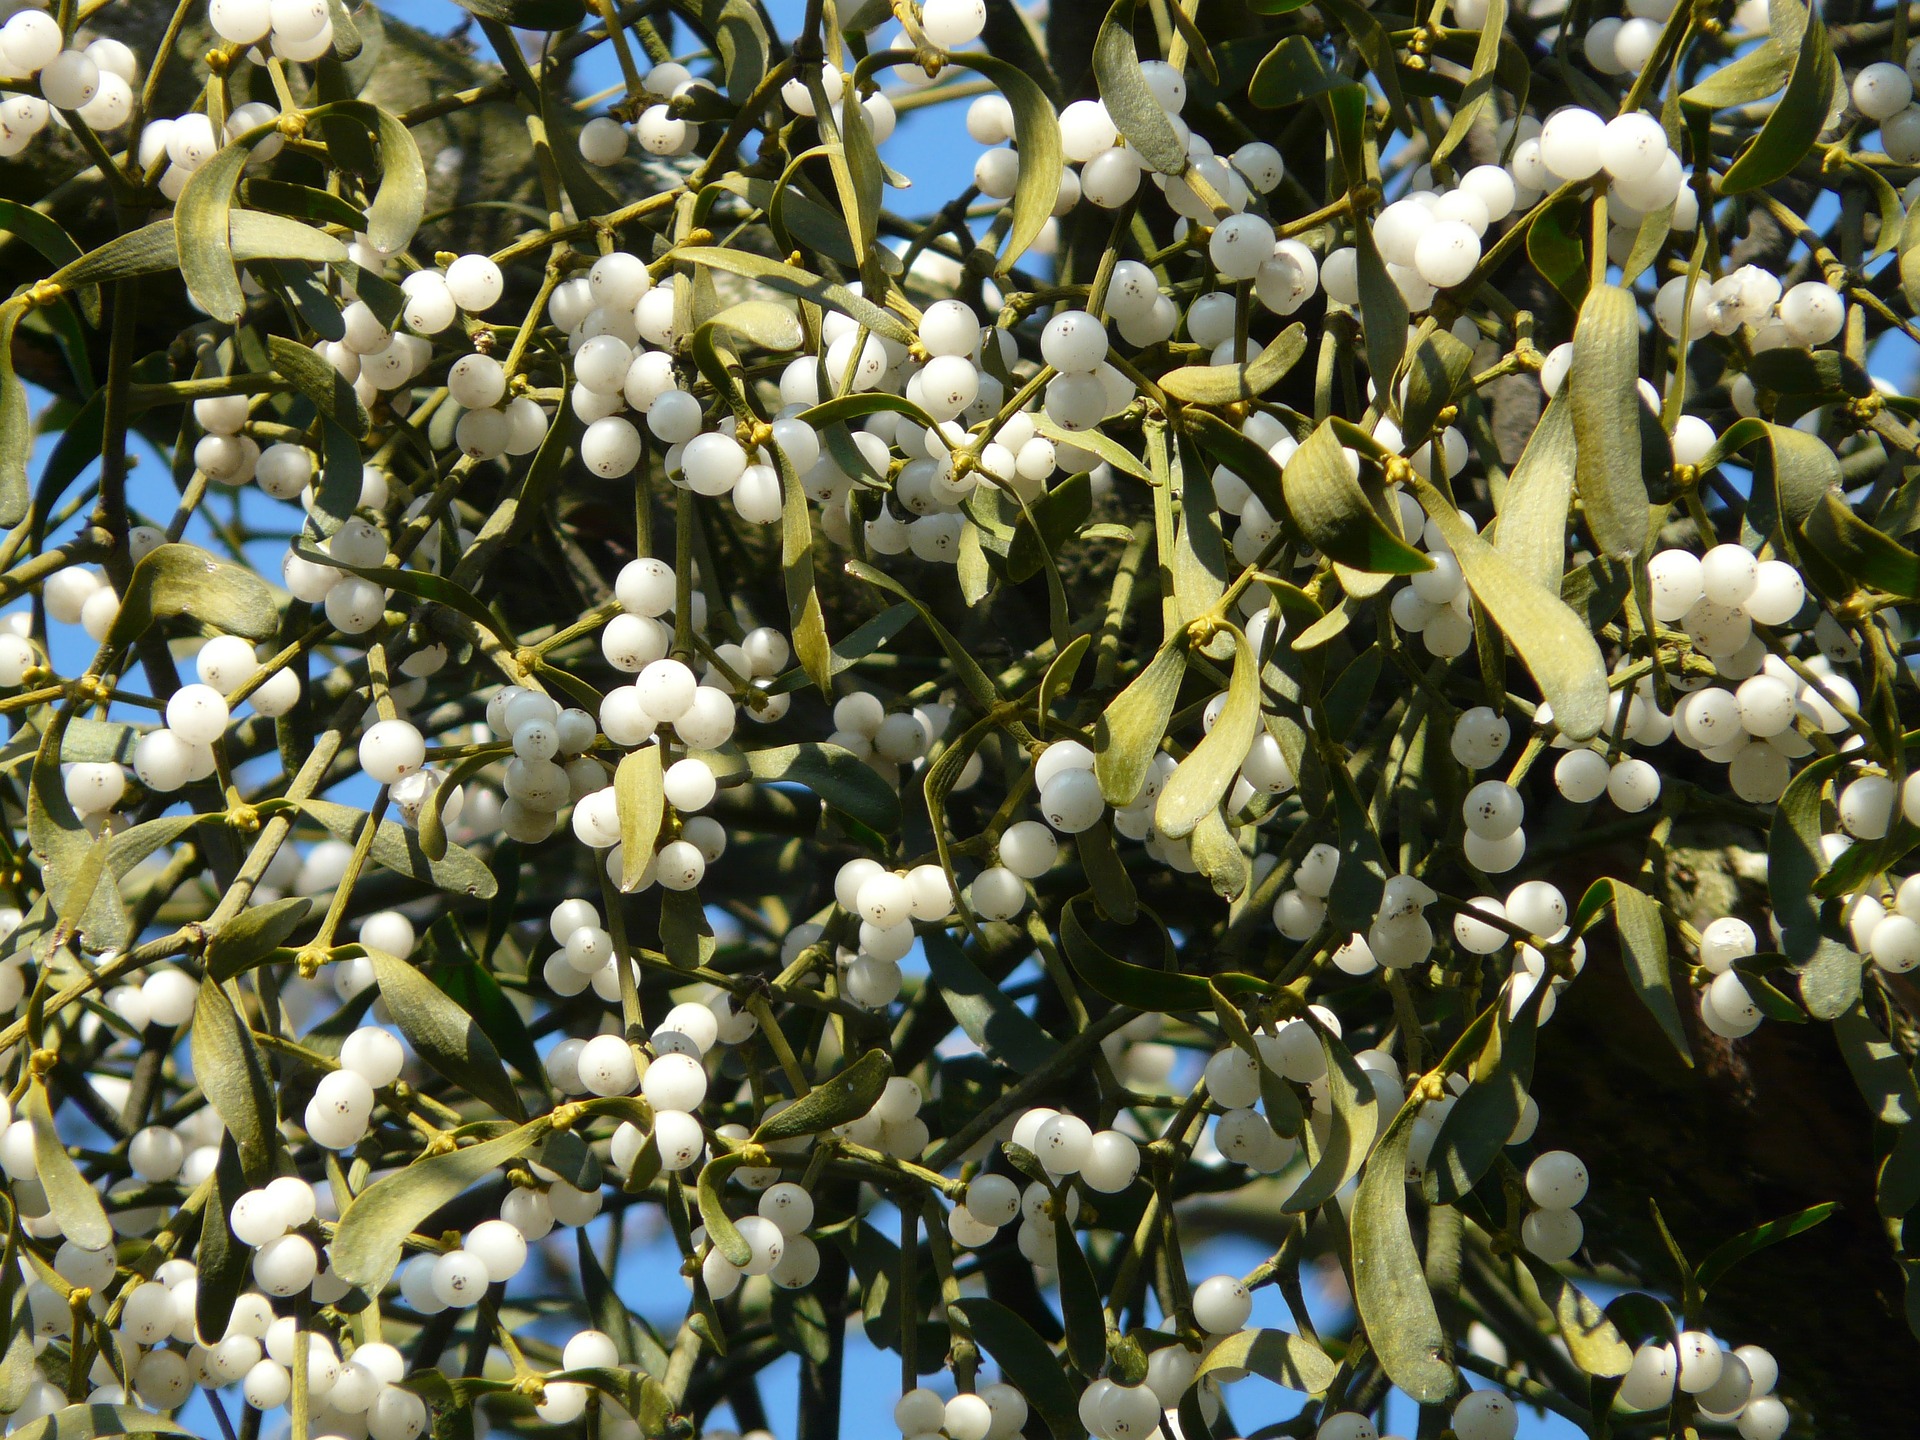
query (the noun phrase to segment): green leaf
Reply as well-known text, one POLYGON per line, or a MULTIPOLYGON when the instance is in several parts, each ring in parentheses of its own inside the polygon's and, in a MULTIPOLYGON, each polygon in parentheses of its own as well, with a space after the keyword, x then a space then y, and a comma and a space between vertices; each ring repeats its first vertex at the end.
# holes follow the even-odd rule
POLYGON ((1248 88, 1248 98, 1254 105, 1264 108, 1281 108, 1352 83, 1349 77, 1329 69, 1308 36, 1296 34, 1285 37, 1260 61, 1254 72, 1248 88))
POLYGON ((1148 168, 1172 177, 1184 173, 1189 163, 1186 147, 1146 82, 1132 35, 1135 0, 1115 0, 1099 29, 1093 51, 1093 69, 1100 96, 1121 135, 1148 168))
POLYGON ((1421 1257, 1413 1241, 1407 1210, 1406 1164, 1412 1125, 1422 1105, 1416 1094, 1399 1110, 1364 1167, 1350 1216, 1355 1302, 1370 1343, 1389 1379, 1421 1404, 1437 1404, 1453 1392, 1457 1378, 1448 1360, 1447 1339, 1425 1279, 1421 1257))
POLYGON ((158 546, 137 564, 104 643, 115 651, 132 643, 156 620, 188 615, 211 632, 236 635, 257 641, 272 639, 278 632, 280 616, 275 593, 251 568, 221 561, 196 546, 179 542, 158 546))
MULTIPOLYGON (((1147 483, 1152 483, 1150 471, 1142 460, 1119 441, 1099 430, 1067 431, 1046 415, 1044 410, 1025 412, 1031 414, 1037 432, 1058 444, 1067 444, 1091 451, 1119 471, 1147 483)), ((1216 425, 1223 423, 1215 417, 1199 411, 1188 411, 1183 416, 1183 421, 1211 420, 1216 425)))
POLYGON ((576 1254, 588 1316, 594 1327, 613 1339, 621 1365, 636 1366, 640 1364, 639 1348, 635 1340, 635 1318, 621 1299, 601 1264, 585 1228, 576 1228, 576 1254))
POLYGON ((491 1140, 417 1160, 402 1170, 377 1181, 353 1199, 339 1221, 332 1247, 334 1273, 375 1293, 396 1269, 404 1240, 428 1217, 498 1167, 524 1154, 551 1132, 552 1120, 542 1117, 491 1140))
POLYGON ((888 412, 904 415, 926 428, 937 428, 937 424, 923 408, 905 397, 883 392, 867 391, 833 397, 803 411, 796 417, 817 430, 877 413, 888 412))
POLYGON ((429 926, 425 939, 426 952, 434 962, 430 977, 436 986, 479 1024, 503 1059, 536 1087, 545 1088, 545 1072, 523 1019, 494 976, 480 960, 461 925, 450 915, 444 914, 429 926))
POLYGON ((1083 1440, 1085 1433, 1078 1420, 1078 1394, 1060 1360, 1026 1320, 1009 1307, 986 1297, 965 1297, 952 1305, 966 1320, 975 1341, 992 1357, 1008 1381, 1018 1387, 1056 1440, 1083 1440))
POLYGON ((1696 1272, 1697 1283, 1702 1292, 1707 1291, 1735 1265, 1758 1251, 1803 1233, 1822 1223, 1839 1208, 1836 1202, 1825 1202, 1765 1223, 1743 1232, 1718 1246, 1701 1261, 1696 1272))
POLYGON ((314 501, 309 513, 316 529, 329 539, 352 516, 358 505, 364 467, 360 444, 347 429, 332 420, 322 420, 322 454, 321 474, 314 490, 314 501))
POLYGON ((416 827, 422 852, 432 861, 444 860, 449 845, 442 808, 463 784, 489 765, 498 763, 500 757, 497 752, 485 752, 465 758, 455 765, 429 795, 421 810, 416 827))
POLYGON ((1798 967, 1800 998, 1809 1016, 1817 1020, 1832 1020, 1860 999, 1863 982, 1863 958, 1846 945, 1815 930, 1811 947, 1805 944, 1806 932, 1792 932, 1784 937, 1784 945, 1798 967))
POLYGON ((1235 900, 1246 891, 1251 875, 1250 865, 1222 811, 1218 808, 1204 813, 1189 838, 1191 856, 1201 875, 1206 878, 1216 894, 1228 900, 1235 900))
MULTIPOLYGON (((1366 69, 1384 93, 1393 126, 1403 132, 1414 128, 1400 84, 1400 58, 1393 38, 1382 23, 1364 6, 1353 0, 1317 0, 1318 7, 1337 20, 1347 32, 1355 50, 1364 58, 1366 69)), ((1495 24, 1495 18, 1490 11, 1485 24, 1495 24)), ((1350 90, 1363 88, 1354 85, 1350 90)))
POLYGON ((1287 1213, 1304 1213, 1330 1201, 1365 1164, 1379 1127, 1379 1104, 1371 1082, 1341 1040, 1315 1018, 1314 1023, 1326 1061, 1332 1120, 1324 1145, 1316 1139, 1310 1126, 1301 1127, 1301 1140, 1314 1160, 1311 1170, 1280 1208, 1287 1213))
POLYGON ((237 1144, 240 1162, 249 1182, 260 1186, 272 1177, 279 1139, 276 1094, 269 1067, 260 1052, 248 1023, 239 1013, 222 983, 208 978, 200 984, 190 1038, 194 1074, 208 1100, 237 1144))
POLYGON ((1122 948, 1138 952, 1149 948, 1142 935, 1145 928, 1152 930, 1151 949, 1172 961, 1172 949, 1164 927, 1143 908, 1147 924, 1128 927, 1107 924, 1086 911, 1095 904, 1091 893, 1074 896, 1062 909, 1059 930, 1061 946, 1075 972, 1095 991, 1115 1003, 1145 1012, 1169 1013, 1211 1010, 1214 989, 1235 997, 1266 994, 1268 983, 1250 975, 1228 973, 1206 976, 1137 964, 1118 958, 1113 951, 1122 948), (1109 934, 1126 937, 1110 946, 1098 936, 1109 934))
POLYGON ((1873 383, 1864 368, 1837 350, 1814 351, 1782 345, 1755 353, 1746 371, 1757 387, 1786 395, 1813 395, 1834 398, 1844 395, 1861 398, 1873 392, 1873 383))
POLYGON ((1802 526, 1805 541, 1850 581, 1857 581, 1892 596, 1908 600, 1920 598, 1920 556, 1859 518, 1839 493, 1827 491, 1802 526))
MULTIPOLYGON (((1084 472, 1066 477, 1027 506, 1015 524, 1014 533, 1006 552, 1007 572, 1017 584, 1045 570, 1055 570, 1053 558, 1089 518, 1093 506, 1090 476, 1084 472)), ((1017 499, 993 486, 976 486, 968 500, 970 508, 976 495, 983 500, 1002 496, 1017 499)))
POLYGON ((748 251, 706 246, 683 246, 675 249, 675 259, 696 266, 707 266, 764 283, 773 288, 843 314, 874 333, 902 343, 911 343, 915 337, 899 318, 842 286, 828 281, 808 271, 748 251))
POLYGON ((1492 538, 1495 548, 1514 563, 1519 572, 1549 594, 1559 593, 1566 564, 1566 528, 1576 463, 1576 450, 1572 403, 1564 386, 1549 402, 1498 497, 1498 515, 1492 538))
POLYGON ((1055 703, 1071 689, 1087 652, 1091 647, 1093 635, 1081 634, 1075 638, 1049 662, 1040 686, 1036 702, 1036 713, 1043 718, 1049 716, 1055 703))
POLYGON ((578 0, 457 0, 461 7, 477 17, 498 22, 522 29, 542 31, 562 30, 578 24, 585 18, 585 6, 578 0))
POLYGON ((117 236, 60 268, 51 278, 54 283, 72 289, 101 282, 179 269, 179 262, 174 219, 169 217, 117 236))
POLYGON ((100 885, 110 841, 103 846, 90 835, 65 794, 61 769, 64 739, 72 720, 65 708, 57 711, 37 743, 26 789, 26 814, 29 845, 38 857, 49 908, 68 926, 76 926, 98 948, 123 946, 128 938, 129 921, 115 884, 100 885))
POLYGON ((1075 1368, 1087 1377, 1097 1377, 1104 1367, 1107 1356, 1107 1332, 1101 1297, 1078 1236, 1070 1223, 1060 1223, 1056 1230, 1056 1254, 1059 1286, 1068 1354, 1075 1368))
POLYGON ((1532 1079, 1539 1010, 1550 987, 1536 983, 1517 1017, 1510 1015, 1504 990, 1496 1000, 1494 1020, 1486 1042, 1469 1071, 1471 1084, 1451 1108, 1432 1147, 1424 1182, 1425 1194, 1430 1203, 1453 1204, 1477 1185, 1507 1145, 1522 1113, 1532 1079))
POLYGON ((1794 67, 1792 59, 1771 39, 1746 54, 1728 62, 1682 93, 1679 98, 1682 104, 1705 109, 1719 109, 1748 104, 1776 93, 1787 84, 1794 67))
POLYGON ((733 1266, 744 1267, 751 1259, 751 1248, 726 1212, 721 1199, 721 1189, 732 1172, 739 1167, 743 1159, 738 1153, 715 1156, 702 1167, 697 1185, 698 1210, 712 1244, 733 1266))
MULTIPOLYGON (((1773 536, 1776 526, 1799 526, 1807 520, 1827 491, 1843 487, 1843 477, 1835 450, 1821 437, 1790 427, 1744 418, 1724 431, 1710 458, 1716 460, 1763 439, 1765 444, 1754 458, 1754 481, 1747 511, 1748 524, 1759 534, 1773 536)), ((1704 458, 1700 470, 1708 468, 1704 458)))
POLYGON ((71 1404, 11 1432, 12 1440, 78 1440, 125 1435, 192 1436, 193 1432, 182 1428, 164 1417, 132 1405, 116 1405, 90 1402, 71 1404))
POLYGON ((32 500, 26 470, 33 448, 32 416, 24 385, 13 368, 13 335, 23 309, 17 302, 0 304, 0 527, 13 528, 25 517, 32 500))
POLYGON ((1182 838, 1191 834, 1204 816, 1218 807, 1247 755, 1258 729, 1260 712, 1259 659, 1243 633, 1229 622, 1221 623, 1234 639, 1235 659, 1225 701, 1212 729, 1176 768, 1155 804, 1155 825, 1168 838, 1182 838))
POLYGON ((311 899, 295 896, 248 907, 222 926, 209 940, 205 958, 208 974, 218 981, 228 980, 258 963, 287 940, 311 910, 311 899))
POLYGON ((1608 1378, 1626 1375, 1634 1353, 1602 1308, 1553 1268, 1523 1252, 1523 1257, 1543 1299, 1553 1313, 1560 1334, 1574 1363, 1589 1376, 1608 1378))
POLYGON ((1160 647, 1152 659, 1107 707, 1097 725, 1095 735, 1095 770, 1104 798, 1117 808, 1131 805, 1139 795, 1167 729, 1188 664, 1183 636, 1176 635, 1160 647))
POLYGON ((1415 574, 1432 568, 1433 561, 1390 530, 1357 480, 1331 423, 1321 423, 1286 463, 1283 473, 1286 506, 1306 540, 1333 560, 1356 570, 1384 574, 1415 574))
POLYGON ((1920 1091, 1902 1050, 1888 1039, 1857 1003, 1834 1020, 1833 1028, 1842 1056, 1866 1104, 1872 1123, 1890 1127, 1911 1127, 1920 1117, 1920 1091))
MULTIPOLYGON (((1500 62, 1502 42, 1507 33, 1508 0, 1491 0, 1480 22, 1480 31, 1470 71, 1459 101, 1453 107, 1447 130, 1433 153, 1434 164, 1442 164, 1464 142, 1474 126, 1494 102, 1496 73, 1500 62)), ((1524 93, 1513 96, 1515 105, 1524 106, 1524 93)))
POLYGON ((1471 373, 1473 350, 1447 330, 1435 328, 1422 337, 1407 360, 1406 400, 1402 410, 1401 431, 1409 444, 1416 444, 1432 433, 1439 411, 1452 403, 1471 373))
POLYGON ((195 1322, 199 1335, 217 1340, 226 1333, 236 1301, 249 1277, 251 1251, 232 1234, 229 1219, 234 1205, 248 1188, 233 1136, 225 1135, 220 1145, 213 1180, 214 1186, 202 1215, 200 1246, 196 1257, 198 1284, 195 1305, 195 1322))
MULTIPOLYGON (((1839 764, 1836 756, 1812 761, 1791 780, 1776 806, 1768 841, 1768 890, 1773 913, 1789 942, 1796 933, 1818 932, 1820 914, 1813 887, 1828 867, 1822 843, 1824 788, 1839 764)), ((1790 942, 1783 947, 1791 954, 1795 948, 1790 942)))
POLYGON ((705 907, 696 891, 668 891, 661 895, 660 932, 662 948, 671 964, 683 969, 691 969, 710 964, 716 947, 710 922, 706 918, 705 907))
MULTIPOLYGON (((308 347, 280 336, 269 336, 268 343, 274 369, 312 402, 323 417, 335 422, 353 437, 364 438, 371 433, 371 423, 352 386, 336 368, 308 347)), ((353 475, 357 485, 359 474, 353 475)))
POLYGON ((1243 1329, 1219 1341, 1207 1354, 1196 1372, 1196 1381, 1220 1369, 1250 1371, 1282 1387, 1312 1395, 1323 1393, 1339 1372, 1339 1366, 1317 1346, 1299 1335, 1274 1329, 1243 1329))
POLYGON ((659 746, 649 744, 628 753, 620 760, 615 773, 616 806, 620 824, 622 853, 621 890, 629 892, 637 887, 654 856, 655 844, 664 812, 663 773, 659 746))
POLYGON ((316 264, 343 265, 349 262, 344 242, 312 226, 276 214, 247 211, 235 211, 230 214, 229 227, 234 261, 241 263, 270 259, 295 260, 316 264))
POLYGON ((752 1135, 755 1142, 764 1145, 815 1134, 866 1115, 878 1099, 893 1071, 891 1059, 884 1050, 870 1050, 828 1080, 814 1086, 807 1095, 761 1123, 752 1135))
POLYGON ((194 300, 213 318, 230 324, 238 320, 246 307, 232 250, 229 219, 235 185, 255 146, 276 129, 277 121, 251 126, 190 175, 175 205, 174 224, 178 238, 180 271, 194 300))
POLYGON ((1286 375, 1305 353, 1307 343, 1304 325, 1296 323, 1288 327, 1247 364, 1181 366, 1162 376, 1159 382, 1165 393, 1186 404, 1222 406, 1251 400, 1266 393, 1286 375))
POLYGON ((1576 192, 1564 195, 1537 213, 1527 227, 1526 248, 1530 262, 1555 288, 1571 307, 1579 309, 1586 295, 1590 278, 1585 247, 1587 200, 1585 195, 1576 192))
POLYGON ((1243 481, 1275 520, 1290 529, 1298 529, 1288 510, 1281 467, 1268 452, 1240 431, 1209 411, 1188 407, 1180 412, 1181 428, 1218 462, 1243 481))
POLYGON ((30 1123, 35 1167, 39 1181, 44 1188, 51 1213, 57 1217, 65 1237, 83 1249, 100 1250, 113 1244, 113 1231, 95 1189, 78 1168, 56 1130, 45 1083, 36 1075, 31 1078, 23 1106, 25 1117, 30 1123))
POLYGON ((845 566, 847 573, 896 595, 914 607, 953 665, 957 677, 976 706, 984 712, 1000 702, 997 690, 975 657, 938 619, 922 598, 882 571, 860 560, 848 560, 845 566))
POLYGON ((1630 286, 1655 263, 1665 246, 1672 231, 1673 204, 1669 204, 1643 216, 1635 227, 1626 260, 1621 265, 1623 284, 1630 286))
POLYGON ((747 300, 732 305, 722 310, 706 323, 707 327, 730 334, 737 339, 773 352, 788 352, 798 349, 804 337, 799 319, 791 308, 767 300, 747 300))
POLYGON ((509 648, 516 643, 499 620, 463 585, 434 573, 395 566, 366 566, 349 564, 309 544, 296 542, 293 549, 301 558, 355 575, 424 602, 443 605, 471 621, 478 629, 490 632, 509 648))
POLYGON ((1058 1043, 982 972, 945 930, 930 930, 921 938, 931 980, 956 1023, 989 1057, 1024 1075, 1045 1064, 1059 1049, 1058 1043))
POLYGON ((0 1404, 11 1412, 19 1409, 25 1404, 34 1384, 40 1377, 33 1345, 36 1335, 27 1286, 11 1253, 7 1262, 14 1275, 0 1289, 0 1303, 6 1310, 6 1336, 4 1354, 0 1354, 0 1404))
POLYGON ((1606 722, 1609 698, 1606 663, 1589 628, 1562 599, 1533 582, 1509 559, 1468 528, 1451 502, 1423 481, 1415 487, 1422 504, 1454 554, 1475 601, 1512 644, 1552 707, 1554 723, 1561 733, 1575 740, 1592 739, 1606 722))
POLYGON ((1409 313, 1405 299, 1388 272, 1368 225, 1361 225, 1355 234, 1356 278, 1360 303, 1358 312, 1363 328, 1368 368, 1376 383, 1384 392, 1405 351, 1409 313))
POLYGON ((274 179, 253 177, 240 180, 239 195, 246 207, 269 211, 311 223, 336 225, 357 232, 365 226, 365 217, 355 208, 337 195, 305 185, 274 179))
POLYGON ((1111 826, 1103 821, 1075 835, 1075 848, 1088 884, 1097 897, 1102 915, 1124 924, 1132 924, 1138 916, 1138 897, 1136 889, 1116 846, 1111 826))
POLYGON ((405 250, 419 228, 425 208, 427 194, 426 175, 418 147, 409 129, 393 114, 364 100, 336 101, 310 112, 309 119, 322 119, 336 114, 348 116, 363 125, 378 141, 381 179, 367 212, 366 234, 369 242, 379 251, 391 253, 405 250))
MULTIPOLYGON (((797 784, 814 792, 822 801, 870 828, 887 834, 898 827, 900 820, 898 795, 871 767, 844 748, 823 742, 804 742, 741 753, 746 773, 762 784, 797 784)), ((724 769, 733 756, 708 755, 717 769, 724 769)))
MULTIPOLYGON (((0 230, 26 242, 57 270, 70 265, 83 256, 80 248, 58 221, 28 205, 12 199, 0 199, 0 230)), ((81 306, 89 323, 97 326, 102 318, 98 290, 90 288, 81 298, 81 306)))
POLYGON ((425 1063, 459 1089, 483 1101, 493 1111, 518 1121, 526 1118, 521 1098, 493 1044, 472 1017, 410 962, 386 952, 369 949, 368 954, 381 995, 393 1020, 425 1063))
POLYGON ((1692 1065, 1690 1046, 1673 991, 1663 911, 1657 901, 1633 885, 1609 878, 1596 881, 1579 903, 1579 915, 1589 918, 1603 908, 1612 908, 1623 949, 1631 986, 1686 1064, 1692 1065))
MULTIPOLYGON (((470 850, 450 844, 441 860, 429 859, 414 833, 393 820, 382 820, 371 845, 371 858, 389 870, 450 893, 486 900, 496 894, 497 884, 490 867, 470 850)), ((335 802, 316 800, 296 801, 300 809, 337 837, 352 843, 366 819, 366 812, 335 802)))
POLYGON ((772 45, 759 8, 749 0, 696 0, 695 4, 680 8, 691 11, 691 18, 707 34, 720 58, 728 97, 736 104, 744 106, 768 70, 772 45))
POLYGON ((782 544, 782 572, 794 650, 806 675, 824 696, 829 693, 832 670, 832 658, 812 561, 812 518, 806 495, 789 457, 778 447, 773 447, 783 489, 782 544))
POLYGON ((1568 379, 1577 449, 1576 481, 1590 530, 1603 553, 1623 559, 1641 555, 1649 541, 1649 498, 1641 467, 1640 441, 1639 344, 1638 308, 1632 292, 1615 285, 1597 285, 1589 292, 1574 331, 1572 367, 1568 379))
POLYGON ((1910 310, 1920 312, 1920 204, 1909 209, 1900 237, 1897 262, 1902 291, 1910 310))
POLYGON ((1788 175, 1812 149, 1827 118, 1839 69, 1822 18, 1809 13, 1785 92, 1750 143, 1731 164, 1717 187, 1722 195, 1738 194, 1768 185, 1788 175))

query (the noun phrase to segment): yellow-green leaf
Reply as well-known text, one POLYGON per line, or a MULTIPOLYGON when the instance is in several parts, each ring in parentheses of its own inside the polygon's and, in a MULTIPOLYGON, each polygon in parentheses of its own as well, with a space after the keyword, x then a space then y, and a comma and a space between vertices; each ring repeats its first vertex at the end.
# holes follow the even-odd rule
MULTIPOLYGON (((269 336, 268 343, 274 369, 312 402, 321 415, 336 422, 354 438, 365 438, 371 431, 371 422, 352 386, 336 368, 310 348, 280 336, 269 336)), ((357 470, 353 477, 358 484, 357 470)))
POLYGON ((1158 383, 1168 395, 1187 404, 1224 405, 1252 400, 1273 387, 1291 370, 1305 352, 1307 341, 1303 324, 1292 324, 1246 364, 1183 366, 1166 373, 1158 383))
POLYGON ((1196 1372, 1196 1381, 1218 1370, 1251 1371, 1280 1386, 1312 1395, 1323 1392, 1338 1372, 1340 1367, 1315 1344, 1291 1332, 1269 1329, 1244 1329, 1223 1339, 1209 1351, 1196 1372))
POLYGON ((100 1250, 113 1244, 113 1231, 93 1185, 82 1175, 56 1131, 45 1083, 36 1075, 29 1082, 24 1108, 31 1127, 36 1172, 51 1210, 66 1238, 83 1249, 100 1250))
POLYGON ((1812 149, 1827 118, 1839 69, 1822 18, 1809 12, 1786 90, 1750 143, 1733 162, 1719 182, 1719 193, 1731 195, 1766 186, 1788 175, 1812 149))
POLYGON ((258 1186, 271 1177, 278 1136, 275 1090, 251 1029, 220 982, 209 978, 200 984, 191 1034, 191 1051, 196 1079, 237 1145, 242 1166, 249 1181, 258 1186))
POLYGON ((1603 553, 1622 559, 1640 555, 1649 541, 1649 498, 1641 466, 1640 420, 1643 404, 1639 389, 1639 307, 1631 291, 1612 285, 1593 286, 1584 303, 1574 332, 1572 365, 1566 384, 1571 399, 1577 452, 1576 480, 1589 528, 1603 553))
POLYGON ((1576 461, 1572 404, 1564 387, 1547 406, 1498 497, 1498 516, 1493 532, 1494 548, 1512 561, 1518 572, 1549 593, 1558 593, 1566 564, 1566 528, 1576 461))
POLYGON ((1155 822, 1160 832, 1174 839, 1190 835, 1204 815, 1218 806, 1248 754, 1260 722, 1259 659, 1243 633, 1229 623, 1222 626, 1232 634, 1235 648, 1234 664, 1224 704, 1212 729, 1178 766, 1156 802, 1155 822))
POLYGON ((1183 637, 1177 636, 1167 642, 1106 709, 1096 730, 1095 772, 1103 795, 1115 807, 1129 806, 1138 798, 1149 768, 1163 740, 1187 666, 1183 637))
POLYGON ((869 1050, 835 1076, 813 1087, 805 1097, 763 1121, 752 1135, 755 1142, 763 1145, 815 1134, 865 1115, 879 1098, 893 1072, 890 1058, 883 1050, 869 1050))
POLYGON ((1527 577, 1515 563, 1472 531, 1463 521, 1454 505, 1426 482, 1418 482, 1415 491, 1457 560, 1474 599, 1518 652, 1553 709, 1554 724, 1568 737, 1580 741, 1598 734, 1607 717, 1609 690, 1605 660, 1588 626, 1556 593, 1551 593, 1527 577))
POLYGON ((33 444, 31 412, 24 385, 13 368, 12 339, 22 309, 18 303, 0 304, 0 527, 11 528, 26 516, 30 501, 27 467, 33 444))
POLYGON ((659 746, 650 743, 623 756, 615 772, 615 794, 621 834, 622 858, 621 889, 628 892, 636 888, 653 859, 656 839, 664 812, 663 775, 659 746))
POLYGON ((484 1102, 492 1112, 518 1120, 525 1118, 524 1106, 498 1052, 474 1018, 410 962, 381 950, 367 951, 382 998, 395 1022, 425 1063, 464 1092, 484 1102))
POLYGON ((1100 96, 1121 135, 1149 168, 1170 176, 1183 174, 1189 162, 1186 147, 1145 80, 1132 33, 1136 0, 1116 0, 1098 31, 1093 53, 1093 68, 1100 96))
POLYGON ((1287 461, 1283 471, 1283 487, 1288 510, 1306 540, 1333 560, 1357 570, 1385 574, 1415 574, 1432 568, 1433 561, 1389 530, 1358 481, 1330 422, 1321 424, 1287 461))
POLYGON ((209 315, 228 324, 238 320, 246 305, 232 251, 229 220, 235 185, 256 144, 275 130, 277 121, 253 126, 231 141, 189 177, 175 205, 174 223, 178 237, 180 270, 191 295, 209 315))
POLYGON ((1447 1357, 1447 1337, 1426 1282, 1422 1258, 1414 1243, 1407 1211, 1406 1162, 1413 1124, 1422 1103, 1416 1094, 1401 1108, 1365 1165, 1350 1217, 1356 1307, 1374 1352, 1391 1382, 1422 1404, 1436 1404, 1452 1394, 1457 1380, 1447 1357))
POLYGON ((258 640, 271 639, 279 629, 279 608, 274 591, 250 568, 218 560, 197 546, 174 542, 154 549, 135 566, 128 588, 107 635, 107 645, 117 649, 132 643, 155 620, 188 615, 211 631, 258 640))
POLYGON ((421 1222, 499 1166, 526 1153, 552 1130, 552 1120, 542 1117, 492 1140, 418 1160, 404 1169, 375 1182, 355 1198, 343 1213, 332 1246, 333 1272, 373 1293, 387 1282, 399 1260, 404 1240, 421 1222))

